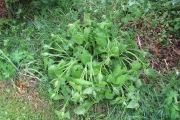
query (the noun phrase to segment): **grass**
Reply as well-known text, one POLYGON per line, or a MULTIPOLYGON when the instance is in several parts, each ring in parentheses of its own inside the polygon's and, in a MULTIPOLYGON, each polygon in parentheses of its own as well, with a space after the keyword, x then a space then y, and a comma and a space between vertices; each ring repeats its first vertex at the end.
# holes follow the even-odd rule
MULTIPOLYGON (((172 35, 179 36, 178 32, 178 19, 171 21, 171 17, 168 17, 168 14, 172 15, 169 10, 167 15, 163 10, 168 8, 168 6, 161 9, 161 3, 155 3, 150 6, 148 6, 151 2, 147 4, 135 5, 128 12, 129 6, 120 1, 115 0, 106 2, 86 1, 88 2, 75 0, 66 2, 61 1, 57 4, 44 4, 37 11, 33 8, 35 12, 30 15, 33 19, 25 15, 26 20, 27 21, 19 24, 18 20, 14 20, 6 26, 2 28, 0 44, 1 49, 4 55, 0 54, 0 79, 7 79, 17 77, 10 82, 7 80, 6 81, 0 80, 0 120, 21 120, 25 119, 36 120, 53 120, 64 119, 62 114, 57 115, 55 112, 62 113, 63 100, 50 100, 51 92, 53 92, 53 85, 50 83, 51 79, 47 71, 48 67, 53 64, 57 64, 59 61, 59 57, 42 57, 41 53, 45 52, 44 44, 51 45, 55 43, 52 35, 58 36, 63 35, 70 39, 66 36, 68 25, 80 19, 80 27, 85 22, 83 16, 85 12, 91 14, 91 20, 98 22, 107 21, 111 21, 116 27, 112 29, 114 36, 119 35, 117 31, 121 31, 127 41, 130 39, 134 39, 138 46, 136 51, 139 51, 138 47, 147 49, 147 51, 151 53, 150 60, 156 60, 153 65, 151 62, 146 72, 142 70, 140 77, 142 85, 137 91, 139 107, 135 109, 126 109, 126 102, 113 105, 109 103, 112 100, 103 100, 95 104, 89 109, 87 113, 80 115, 75 114, 73 110, 78 106, 78 102, 76 105, 69 103, 64 112, 70 112, 70 120, 82 120, 80 119, 94 120, 158 120, 170 119, 175 120, 180 118, 180 102, 180 91, 179 87, 180 85, 179 64, 169 68, 169 65, 176 62, 179 56, 175 53, 172 54, 169 49, 171 48, 178 53, 177 49, 179 44, 179 38, 164 37, 164 34, 168 36, 171 32, 172 35), (23 84, 30 79, 41 80, 38 87, 33 88, 28 88, 23 84), (16 81, 18 77, 21 78, 19 73, 31 76, 21 80, 22 86, 12 83, 16 81), (169 64, 163 61, 165 60, 171 60, 170 54, 174 57, 176 61, 168 61, 169 64), (173 39, 176 44, 170 45, 168 39, 173 39), (168 26, 172 27, 174 23, 177 30, 175 28, 171 28, 170 33, 168 26), (157 44, 159 38, 161 38, 163 42, 157 44), (162 57, 164 53, 171 53, 167 55, 163 58, 162 57), (24 69, 29 71, 29 73, 22 72, 24 69), (162 43, 164 42, 169 44, 168 48, 166 44, 162 43), (143 14, 145 10, 147 14, 143 14), (142 17, 138 18, 142 13, 142 17), (155 47, 157 50, 153 51, 155 47), (159 11, 153 11, 157 9, 159 11), (162 17, 163 14, 166 17, 162 17), (139 11, 135 13, 134 11, 139 11)), ((53 54, 57 52, 52 49, 46 51, 53 54)), ((173 16, 180 18, 174 10, 173 16)), ((57 42, 62 39, 58 38, 57 42)), ((133 88, 129 88, 130 92, 133 88)), ((139 56, 138 57, 143 58, 143 56, 139 56)), ((128 41, 127 44, 131 44, 128 41)))
POLYGON ((7 85, 7 80, 2 82, 0 82, 0 102, 0 119, 3 120, 28 120, 48 120, 52 119, 56 120, 57 118, 57 117, 54 112, 54 107, 48 99, 47 99, 36 90, 30 89, 27 90, 23 90, 14 86, 9 82, 7 85))

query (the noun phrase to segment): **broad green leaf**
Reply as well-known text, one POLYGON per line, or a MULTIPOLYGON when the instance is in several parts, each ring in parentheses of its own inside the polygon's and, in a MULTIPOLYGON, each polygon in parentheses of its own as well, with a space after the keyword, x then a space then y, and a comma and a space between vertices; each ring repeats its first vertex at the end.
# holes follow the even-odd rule
POLYGON ((179 22, 180 21, 180 17, 176 18, 175 17, 174 21, 179 22))
POLYGON ((119 95, 119 91, 118 88, 114 87, 111 88, 113 88, 113 92, 117 95, 119 95))
POLYGON ((76 25, 72 24, 69 24, 68 26, 69 28, 67 30, 67 35, 69 36, 73 36, 78 33, 78 28, 77 30, 76 25))
POLYGON ((80 85, 88 85, 86 86, 91 85, 92 85, 92 82, 85 80, 81 78, 77 79, 73 79, 74 82, 80 85))
POLYGON ((102 23, 97 23, 97 26, 102 29, 104 29, 104 28, 107 23, 105 22, 100 22, 102 23))
POLYGON ((79 91, 83 90, 82 89, 82 86, 80 85, 78 85, 71 81, 69 81, 69 84, 75 89, 79 91))
POLYGON ((85 65, 91 61, 92 56, 87 50, 83 50, 82 54, 79 55, 79 57, 82 63, 85 65))
POLYGON ((166 12, 163 13, 163 18, 166 18, 168 14, 167 10, 166 12))
POLYGON ((170 93, 171 95, 174 99, 175 103, 178 103, 178 97, 179 95, 177 91, 171 90, 170 93))
POLYGON ((70 114, 71 113, 67 112, 64 114, 64 118, 70 119, 70 114))
POLYGON ((180 23, 178 23, 174 25, 174 29, 175 31, 179 29, 180 27, 180 23))
POLYGON ((62 99, 62 96, 60 96, 56 93, 54 93, 51 95, 51 99, 56 100, 62 99))
POLYGON ((127 69, 128 68, 124 67, 120 70, 119 75, 123 75, 123 74, 127 73, 127 69))
POLYGON ((96 101, 88 100, 86 100, 86 102, 85 100, 81 106, 85 108, 87 112, 89 109, 89 107, 90 109, 92 105, 99 102, 96 101))
POLYGON ((115 94, 110 91, 111 90, 106 90, 105 95, 107 99, 113 99, 114 95, 115 94))
POLYGON ((81 77, 83 69, 83 66, 80 64, 76 64, 78 65, 74 65, 71 70, 71 73, 72 77, 79 78, 81 77))
POLYGON ((71 73, 72 77, 78 78, 81 77, 82 71, 83 70, 75 70, 77 71, 72 71, 71 73))
POLYGON ((84 21, 85 25, 91 26, 89 25, 91 25, 90 14, 84 13, 84 21))
POLYGON ((60 120, 65 119, 66 119, 70 120, 70 116, 69 112, 65 112, 65 110, 63 109, 60 111, 55 110, 56 115, 60 118, 58 119, 62 119, 60 120))
POLYGON ((73 37, 73 38, 77 44, 82 44, 84 40, 84 36, 81 32, 77 32, 73 37))
POLYGON ((63 85, 65 84, 66 79, 62 78, 64 77, 57 78, 57 77, 53 79, 53 81, 52 79, 50 83, 55 85, 56 83, 56 86, 63 85), (58 82, 57 83, 57 81, 58 81, 58 82))
POLYGON ((180 118, 180 114, 179 111, 175 111, 173 108, 171 111, 171 120, 178 120, 180 118))
POLYGON ((120 75, 121 68, 120 64, 116 64, 116 65, 113 71, 113 76, 116 77, 120 75))
POLYGON ((142 83, 140 79, 137 79, 135 82, 135 84, 136 88, 140 88, 142 85, 142 83))
POLYGON ((98 87, 103 87, 107 85, 107 82, 103 81, 102 81, 97 84, 95 85, 98 87))
POLYGON ((172 104, 174 109, 178 111, 180 111, 180 108, 178 103, 174 103, 172 104))
POLYGON ((55 89, 56 88, 59 88, 60 84, 60 81, 57 79, 54 84, 55 89))
MULTIPOLYGON (((92 61, 92 68, 93 68, 94 75, 98 75, 98 74, 101 74, 100 68, 101 68, 101 62, 98 62, 96 60, 92 61)), ((97 78, 98 80, 99 78, 97 78)), ((98 76, 97 76, 98 77, 98 76)), ((100 77, 101 78, 101 77, 100 77)))
POLYGON ((75 109, 74 108, 74 112, 78 115, 83 115, 86 111, 87 110, 83 107, 80 106, 78 107, 75 109))
POLYGON ((84 49, 82 47, 78 46, 76 46, 73 50, 73 56, 77 56, 81 54, 82 53, 84 49))
POLYGON ((128 93, 129 97, 133 97, 134 96, 133 93, 134 92, 138 89, 133 85, 133 84, 129 86, 128 89, 130 91, 132 91, 128 93))
POLYGON ((58 67, 61 67, 65 65, 66 64, 68 63, 64 60, 62 58, 58 64, 58 67))
POLYGON ((84 32, 85 39, 86 37, 87 39, 91 31, 90 27, 85 27, 84 32))
POLYGON ((50 97, 50 98, 54 98, 56 95, 56 93, 53 93, 50 97))
POLYGON ((72 89, 71 91, 70 86, 66 85, 62 85, 64 86, 61 86, 61 90, 60 91, 62 94, 64 98, 64 99, 68 100, 70 97, 71 92, 72 94, 72 89))
POLYGON ((100 72, 97 76, 98 81, 101 82, 103 79, 104 77, 100 72))
POLYGON ((119 52, 122 53, 126 51, 127 51, 126 47, 127 49, 127 43, 126 45, 122 39, 119 44, 119 52))
POLYGON ((107 47, 107 39, 104 37, 95 37, 97 44, 104 47, 107 47))
POLYGON ((55 72, 57 69, 56 65, 51 65, 48 69, 48 75, 52 77, 56 75, 55 72))
POLYGON ((106 78, 107 82, 114 83, 116 81, 113 75, 111 74, 107 75, 106 78))
POLYGON ((81 96, 80 95, 78 92, 74 93, 72 96, 72 100, 76 102, 77 101, 79 100, 81 96))
POLYGON ((98 36, 96 37, 95 38, 97 45, 104 47, 107 47, 107 36, 105 32, 99 29, 95 29, 94 33, 98 36))
POLYGON ((127 75, 125 74, 126 75, 121 75, 117 78, 115 83, 113 84, 116 84, 120 86, 122 86, 127 79, 127 75))
POLYGON ((46 44, 44 44, 43 47, 45 50, 51 49, 51 46, 46 44))
POLYGON ((125 17, 121 18, 121 21, 124 23, 126 23, 132 20, 133 20, 130 15, 131 14, 127 14, 125 17))
POLYGON ((118 104, 124 102, 126 100, 122 97, 117 97, 117 98, 111 101, 110 103, 113 104, 118 104))
POLYGON ((139 9, 135 12, 134 13, 137 18, 141 17, 142 13, 139 9))
POLYGON ((41 56, 46 57, 50 55, 48 52, 45 52, 41 54, 41 56))
POLYGON ((172 103, 173 99, 173 97, 171 96, 170 96, 166 97, 166 99, 164 101, 165 104, 170 105, 172 103))
POLYGON ((116 46, 112 46, 111 49, 111 53, 118 56, 119 54, 119 48, 116 46))
POLYGON ((93 68, 94 75, 98 75, 100 72, 99 68, 98 67, 94 67, 96 68, 93 68))
POLYGON ((96 91, 93 91, 93 96, 96 100, 97 97, 97 95, 96 91))
POLYGON ((139 106, 138 102, 134 100, 131 100, 129 104, 128 103, 127 108, 131 108, 132 109, 140 107, 139 106))
POLYGON ((141 67, 141 65, 139 61, 133 61, 131 64, 133 72, 134 71, 136 71, 140 69, 141 67))
POLYGON ((87 100, 82 103, 84 104, 82 104, 75 109, 74 110, 75 113, 79 115, 82 115, 90 109, 92 105, 96 103, 97 102, 92 101, 94 102, 87 100))
POLYGON ((86 88, 84 91, 83 89, 83 94, 92 94, 93 90, 92 91, 92 87, 90 87, 86 88))
POLYGON ((102 46, 97 45, 96 47, 95 45, 94 51, 94 55, 98 55, 103 53, 108 51, 106 49, 106 48, 102 46))

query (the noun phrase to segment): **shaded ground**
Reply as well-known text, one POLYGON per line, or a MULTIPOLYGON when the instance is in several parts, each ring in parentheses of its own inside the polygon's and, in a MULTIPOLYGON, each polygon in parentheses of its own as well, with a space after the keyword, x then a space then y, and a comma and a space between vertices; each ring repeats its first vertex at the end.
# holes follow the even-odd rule
POLYGON ((175 68, 180 70, 180 40, 176 38, 169 34, 168 35, 167 33, 165 38, 162 37, 163 29, 161 26, 151 27, 150 25, 148 26, 142 27, 142 23, 136 25, 137 27, 140 26, 138 29, 138 31, 135 36, 135 40, 137 43, 140 49, 144 49, 150 53, 153 56, 149 57, 150 62, 150 66, 155 69, 161 73, 168 73, 166 72, 175 68))
POLYGON ((151 54, 155 54, 155 56, 150 58, 151 66, 151 67, 156 69, 157 70, 162 72, 163 73, 167 70, 172 70, 170 69, 176 68, 180 69, 179 63, 180 61, 179 62, 180 54, 180 40, 174 39, 172 39, 168 42, 170 43, 166 46, 165 46, 161 43, 155 44, 154 41, 151 45, 155 48, 154 49, 150 48, 149 51, 151 54))
POLYGON ((6 10, 5 0, 0 0, 0 19, 2 17, 7 18, 8 16, 8 14, 6 10))

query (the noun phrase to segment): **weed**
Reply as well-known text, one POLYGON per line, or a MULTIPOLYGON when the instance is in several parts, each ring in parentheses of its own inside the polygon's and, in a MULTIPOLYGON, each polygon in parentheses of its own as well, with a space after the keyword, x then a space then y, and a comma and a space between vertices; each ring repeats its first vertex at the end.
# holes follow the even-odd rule
MULTIPOLYGON (((148 53, 140 49, 147 47, 150 53, 157 55, 158 60, 163 63, 166 71, 172 68, 169 63, 170 58, 177 60, 174 56, 178 54, 178 49, 174 49, 180 44, 175 40, 176 44, 170 47, 176 52, 169 56, 162 54, 163 49, 158 49, 159 46, 167 47, 172 44, 171 37, 179 38, 179 6, 179 2, 174 0, 172 1, 163 0, 154 2, 150 0, 139 0, 135 1, 129 0, 120 1, 116 0, 86 1, 72 0, 74 1, 50 0, 41 0, 37 1, 31 0, 25 1, 11 0, 7 0, 8 9, 12 14, 11 18, 18 18, 14 20, 0 22, 2 27, 0 45, 1 49, 0 58, 0 80, 8 78, 17 75, 16 79, 25 73, 21 71, 27 71, 33 75, 33 79, 38 79, 40 81, 38 90, 43 92, 46 96, 52 99, 52 104, 57 107, 52 108, 56 115, 53 119, 148 119, 179 119, 179 83, 178 66, 176 66, 176 72, 170 72, 165 76, 160 74, 162 67, 155 70, 159 64, 152 60, 148 63, 147 57, 149 57, 148 53), (26 22, 18 22, 23 19, 26 22), (149 68, 149 64, 154 68, 149 68)), ((24 107, 21 107, 24 102, 24 98, 19 101, 8 93, 12 91, 7 87, 3 93, 5 95, 0 98, 3 102, 0 105, 4 108, 6 112, 0 112, 2 116, 6 115, 7 119, 24 119, 28 117, 32 119, 45 119, 44 112, 39 112, 36 116, 30 105, 26 100, 24 107), (16 112, 16 108, 21 109, 22 116, 16 112), (6 101, 8 95, 12 100, 6 101), (9 104, 8 108, 3 105, 9 104)))
POLYGON ((143 62, 144 60, 139 59, 139 56, 145 56, 144 52, 136 49, 137 47, 132 46, 133 42, 130 37, 126 32, 122 31, 119 33, 123 36, 115 36, 111 30, 112 30, 114 26, 111 22, 104 22, 98 23, 91 20, 89 15, 85 13, 84 18, 84 23, 77 21, 74 23, 68 25, 67 32, 60 35, 52 34, 51 35, 52 42, 48 45, 44 45, 45 52, 41 54, 46 58, 48 58, 53 61, 50 66, 47 64, 48 68, 48 72, 49 76, 53 79, 51 82, 54 86, 54 88, 51 92, 51 98, 55 100, 62 100, 66 101, 62 110, 63 111, 57 115, 66 115, 63 117, 67 117, 70 113, 65 113, 65 109, 69 102, 70 103, 79 104, 79 106, 73 110, 74 112, 79 115, 86 113, 92 105, 101 101, 107 99, 111 100, 111 104, 115 104, 120 103, 124 106, 128 108, 139 108, 138 100, 139 101, 138 93, 138 89, 141 85, 141 81, 139 80, 139 76, 141 72, 140 68, 146 67, 146 63, 143 62), (131 47, 130 49, 127 47, 131 47))

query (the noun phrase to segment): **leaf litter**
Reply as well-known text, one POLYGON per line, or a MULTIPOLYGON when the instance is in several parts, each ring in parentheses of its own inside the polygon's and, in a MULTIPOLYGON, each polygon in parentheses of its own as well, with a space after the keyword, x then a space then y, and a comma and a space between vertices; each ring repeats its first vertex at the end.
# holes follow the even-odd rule
POLYGON ((165 40, 160 39, 163 37, 161 35, 163 31, 163 27, 161 26, 151 27, 151 26, 147 24, 147 26, 143 27, 141 22, 140 22, 135 26, 138 28, 136 33, 135 34, 135 40, 140 49, 144 49, 152 55, 149 57, 150 63, 150 67, 157 70, 159 72, 163 74, 175 68, 180 70, 180 40, 177 38, 176 38, 169 34, 167 34, 167 37, 163 39, 165 40), (161 40, 163 41, 160 41, 161 40))

